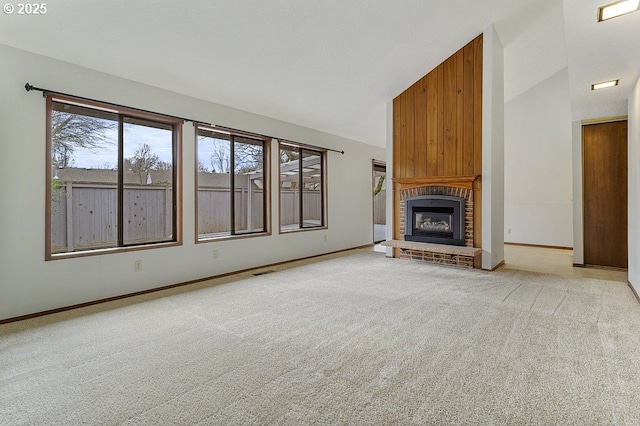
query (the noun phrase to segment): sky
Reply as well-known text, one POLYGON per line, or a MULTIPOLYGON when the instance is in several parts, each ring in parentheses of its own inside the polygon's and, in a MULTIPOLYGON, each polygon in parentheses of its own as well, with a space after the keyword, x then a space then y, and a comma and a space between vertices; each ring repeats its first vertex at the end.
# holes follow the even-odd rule
MULTIPOLYGON (((150 145, 152 152, 158 155, 160 161, 172 163, 172 132, 168 130, 149 127, 131 123, 124 123, 124 159, 134 157, 136 151, 144 144, 150 145)), ((102 145, 99 149, 81 148, 76 148, 73 153, 71 167, 91 169, 116 169, 118 156, 117 137, 117 128, 103 130, 104 138, 110 142, 102 145)), ((220 155, 220 146, 226 146, 227 148, 223 155, 229 156, 228 140, 219 140, 214 138, 199 136, 197 145, 198 161, 209 171, 213 171, 211 157, 220 155)))
MULTIPOLYGON (((133 157, 136 150, 140 148, 143 144, 148 144, 161 161, 172 163, 172 134, 170 130, 158 129, 129 123, 125 123, 124 146, 124 158, 129 158, 133 157)), ((115 169, 117 166, 117 129, 104 131, 105 137, 113 143, 106 144, 98 150, 94 150, 83 148, 76 148, 73 154, 73 162, 72 167, 83 168, 108 168, 115 169)))

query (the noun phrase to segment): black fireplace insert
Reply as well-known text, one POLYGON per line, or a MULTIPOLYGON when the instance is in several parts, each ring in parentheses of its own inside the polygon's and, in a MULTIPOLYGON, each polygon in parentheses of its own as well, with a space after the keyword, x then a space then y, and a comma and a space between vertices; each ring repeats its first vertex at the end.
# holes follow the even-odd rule
POLYGON ((427 195, 409 198, 405 199, 405 241, 412 241, 465 246, 465 202, 463 198, 441 195, 427 195))

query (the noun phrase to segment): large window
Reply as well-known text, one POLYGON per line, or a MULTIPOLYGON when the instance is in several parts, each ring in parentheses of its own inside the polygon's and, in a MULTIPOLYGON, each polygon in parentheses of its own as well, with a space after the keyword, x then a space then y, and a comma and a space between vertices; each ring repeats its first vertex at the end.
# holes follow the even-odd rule
POLYGON ((212 127, 197 126, 197 209, 198 241, 224 237, 255 234, 267 232, 267 215, 268 185, 264 182, 268 176, 265 168, 268 148, 267 139, 238 133, 229 132, 212 127))
POLYGON ((281 231, 289 231, 303 229, 325 227, 325 160, 326 152, 312 149, 286 142, 280 142, 280 227, 281 231))
POLYGON ((48 143, 47 234, 48 258, 58 255, 81 252, 95 252, 99 249, 125 248, 150 244, 178 242, 177 217, 178 213, 177 200, 177 162, 182 124, 180 120, 158 115, 55 95, 48 95, 48 143))

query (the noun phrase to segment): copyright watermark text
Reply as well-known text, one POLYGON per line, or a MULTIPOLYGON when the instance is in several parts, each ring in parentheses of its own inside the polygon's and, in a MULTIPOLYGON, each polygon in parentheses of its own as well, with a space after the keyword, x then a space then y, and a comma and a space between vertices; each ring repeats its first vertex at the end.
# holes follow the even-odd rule
POLYGON ((15 4, 7 3, 3 5, 3 10, 5 14, 10 15, 15 13, 17 15, 43 15, 47 13, 47 3, 21 3, 15 4))

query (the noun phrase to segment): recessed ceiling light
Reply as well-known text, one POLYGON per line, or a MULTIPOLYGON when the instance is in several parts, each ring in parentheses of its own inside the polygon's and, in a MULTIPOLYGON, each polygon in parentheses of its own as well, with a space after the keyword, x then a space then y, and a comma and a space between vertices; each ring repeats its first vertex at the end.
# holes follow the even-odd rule
POLYGON ((626 14, 633 12, 638 10, 640 5, 640 0, 623 0, 604 6, 600 7, 598 10, 598 22, 604 21, 610 19, 626 14))
POLYGON ((612 80, 604 82, 593 84, 591 86, 591 90, 596 90, 617 86, 618 84, 618 80, 616 79, 617 80, 612 80))

